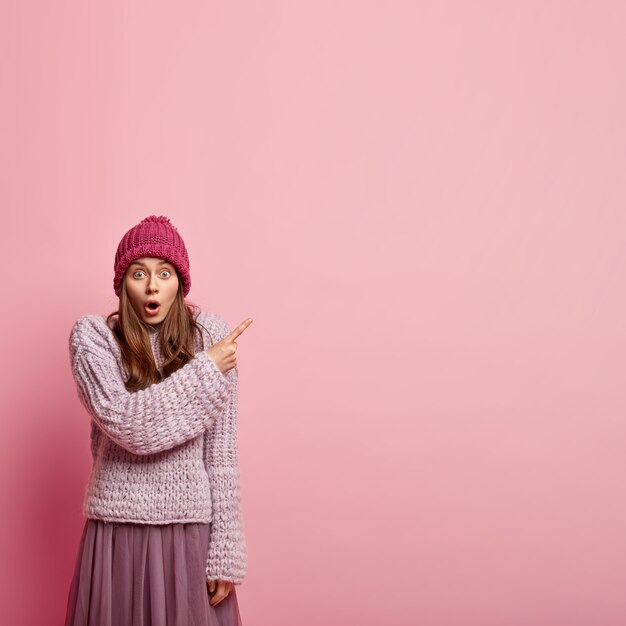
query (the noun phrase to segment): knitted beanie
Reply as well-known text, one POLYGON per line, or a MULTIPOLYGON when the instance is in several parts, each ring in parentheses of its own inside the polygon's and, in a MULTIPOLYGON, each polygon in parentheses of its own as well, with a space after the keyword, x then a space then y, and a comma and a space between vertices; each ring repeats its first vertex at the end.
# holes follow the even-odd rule
POLYGON ((183 283, 183 293, 186 297, 191 287, 189 260, 187 251, 183 240, 175 227, 167 217, 151 215, 145 218, 125 233, 119 244, 115 255, 113 287, 116 295, 120 295, 123 276, 131 263, 142 257, 157 257, 166 259, 174 265, 183 283))

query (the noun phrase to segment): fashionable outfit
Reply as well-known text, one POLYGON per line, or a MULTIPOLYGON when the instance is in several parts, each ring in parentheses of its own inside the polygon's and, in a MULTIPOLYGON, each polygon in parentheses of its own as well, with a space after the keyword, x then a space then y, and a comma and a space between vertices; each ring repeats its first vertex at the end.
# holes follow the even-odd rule
MULTIPOLYGON (((240 585, 247 572, 247 552, 240 495, 237 437, 237 368, 223 374, 205 350, 231 331, 221 316, 203 311, 196 316, 203 337, 196 333, 194 356, 189 362, 160 382, 130 393, 123 384, 128 375, 117 341, 104 315, 85 315, 77 320, 69 335, 70 362, 80 401, 91 416, 91 449, 93 464, 84 495, 83 512, 86 518, 68 598, 66 625, 156 626, 199 625, 237 626, 241 624, 234 585, 226 599, 211 607, 207 580, 227 580, 240 585)), ((159 324, 149 327, 151 347, 158 370, 163 374, 159 324)))

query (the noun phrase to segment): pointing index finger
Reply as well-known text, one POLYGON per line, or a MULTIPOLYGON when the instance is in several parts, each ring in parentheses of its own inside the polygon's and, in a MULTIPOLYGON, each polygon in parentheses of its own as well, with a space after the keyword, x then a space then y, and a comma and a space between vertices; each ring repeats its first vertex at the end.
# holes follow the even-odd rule
POLYGON ((230 333, 224 338, 228 341, 232 341, 242 334, 247 327, 251 324, 253 320, 250 317, 240 324, 230 333))

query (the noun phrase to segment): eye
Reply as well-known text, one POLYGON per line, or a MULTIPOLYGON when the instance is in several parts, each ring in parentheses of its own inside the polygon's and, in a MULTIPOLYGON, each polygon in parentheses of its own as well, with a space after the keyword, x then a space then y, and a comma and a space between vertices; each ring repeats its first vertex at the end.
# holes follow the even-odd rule
POLYGON ((143 271, 142 270, 138 270, 133 273, 133 277, 137 277, 135 276, 139 273, 143 273, 143 271))
POLYGON ((169 270, 164 270, 161 272, 163 275, 164 271, 169 277, 170 273, 169 270))

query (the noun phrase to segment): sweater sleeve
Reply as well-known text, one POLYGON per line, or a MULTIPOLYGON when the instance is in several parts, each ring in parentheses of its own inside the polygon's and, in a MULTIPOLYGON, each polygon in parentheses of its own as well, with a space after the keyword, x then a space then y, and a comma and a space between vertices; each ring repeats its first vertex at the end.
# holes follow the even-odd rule
POLYGON ((185 365, 162 381, 138 391, 127 391, 119 365, 111 342, 116 340, 105 325, 94 316, 83 316, 74 325, 70 333, 69 344, 71 367, 81 402, 104 433, 117 444, 134 454, 145 455, 167 450, 201 434, 224 409, 230 395, 229 382, 205 350, 200 351, 185 365))
MULTIPOLYGON (((204 460, 209 478, 212 504, 212 519, 209 546, 206 563, 206 580, 227 580, 240 585, 247 572, 247 562, 248 558, 244 524, 240 493, 240 474, 238 458, 237 427, 238 373, 236 367, 228 371, 225 376, 231 380, 231 396, 225 410, 205 433, 204 450, 204 460)), ((218 342, 231 331, 225 321, 220 318, 218 342)))

